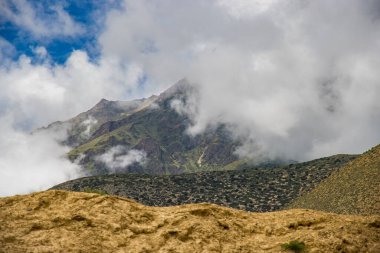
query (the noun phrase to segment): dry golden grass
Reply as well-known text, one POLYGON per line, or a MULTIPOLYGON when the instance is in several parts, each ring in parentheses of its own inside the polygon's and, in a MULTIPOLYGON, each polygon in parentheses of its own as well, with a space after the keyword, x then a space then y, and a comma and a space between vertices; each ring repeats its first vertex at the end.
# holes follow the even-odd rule
POLYGON ((305 243, 308 252, 380 252, 380 216, 350 216, 307 210, 291 210, 269 213, 251 213, 208 204, 198 204, 170 207, 148 207, 132 201, 118 197, 86 193, 58 191, 46 191, 28 195, 0 198, 0 252, 190 252, 285 252, 281 245, 296 240, 305 243))
POLYGON ((373 148, 334 173, 329 177, 323 181, 314 189, 310 192, 303 195, 291 204, 289 208, 304 208, 344 214, 355 214, 368 215, 375 214, 380 215, 380 145, 373 148))

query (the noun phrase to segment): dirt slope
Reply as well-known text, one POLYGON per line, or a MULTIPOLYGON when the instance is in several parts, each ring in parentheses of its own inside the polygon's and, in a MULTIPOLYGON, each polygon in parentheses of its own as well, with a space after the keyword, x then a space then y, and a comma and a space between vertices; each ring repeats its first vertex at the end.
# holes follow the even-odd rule
POLYGON ((304 208, 332 212, 346 214, 380 214, 380 144, 341 168, 319 184, 315 189, 295 200, 290 206, 292 208, 304 208))
POLYGON ((58 191, 47 191, 21 196, 0 198, 0 252, 163 252, 282 252, 281 244, 297 239, 304 242, 308 248, 308 252, 380 252, 380 216, 349 216, 305 210, 291 210, 269 213, 251 213, 208 204, 195 204, 172 207, 148 207, 126 199, 104 195, 85 193, 58 191))

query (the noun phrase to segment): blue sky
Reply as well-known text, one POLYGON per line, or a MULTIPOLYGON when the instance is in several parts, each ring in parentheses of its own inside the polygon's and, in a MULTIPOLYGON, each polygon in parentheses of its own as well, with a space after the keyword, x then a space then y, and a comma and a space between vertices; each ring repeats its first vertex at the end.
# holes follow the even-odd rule
MULTIPOLYGON (((12 44, 15 50, 11 57, 15 60, 22 54, 26 55, 34 59, 35 55, 32 49, 41 46, 45 47, 53 61, 58 64, 64 63, 70 55, 73 50, 82 50, 86 51, 92 60, 96 60, 100 52, 99 46, 97 42, 97 38, 103 28, 105 15, 110 9, 120 8, 120 1, 94 0, 96 1, 89 0, 73 1, 67 0, 63 1, 49 0, 30 0, 26 2, 35 10, 36 17, 46 23, 52 22, 56 22, 57 17, 57 13, 52 6, 59 6, 69 15, 76 24, 82 28, 81 32, 72 35, 58 34, 35 35, 31 30, 24 27, 5 15, 0 16, 0 37, 12 44)), ((22 14, 19 6, 12 1, 5 0, 2 4, 15 14, 22 14)))

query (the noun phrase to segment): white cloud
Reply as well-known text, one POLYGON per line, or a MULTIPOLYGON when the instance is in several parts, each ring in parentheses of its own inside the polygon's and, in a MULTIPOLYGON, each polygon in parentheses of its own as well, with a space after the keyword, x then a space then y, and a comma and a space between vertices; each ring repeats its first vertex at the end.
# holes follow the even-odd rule
MULTIPOLYGON (((379 107, 376 94, 380 94, 379 80, 380 32, 379 8, 375 9, 377 1, 327 1, 212 1, 124 1, 126 9, 108 14, 105 32, 99 38, 105 54, 127 59, 139 65, 152 83, 164 87, 183 77, 201 88, 197 109, 188 111, 194 122, 188 132, 195 134, 201 132, 210 124, 227 123, 236 137, 246 141, 238 153, 258 157, 268 156, 273 158, 282 157, 302 160, 342 152, 359 153, 380 142, 380 133, 376 129, 380 122, 379 107)), ((171 104, 180 112, 178 101, 171 104)))
POLYGON ((269 10, 279 1, 277 0, 219 0, 218 3, 222 6, 227 9, 228 13, 236 18, 249 17, 269 10))
POLYGON ((52 131, 41 131, 30 134, 16 130, 10 126, 12 121, 11 116, 0 117, 0 129, 1 133, 0 140, 0 196, 4 196, 27 193, 39 190, 44 190, 54 185, 81 176, 79 166, 72 163, 64 157, 65 154, 69 149, 58 144, 58 141, 64 139, 64 131, 57 132, 52 131))
POLYGON ((48 53, 45 47, 39 46, 35 47, 33 49, 34 54, 38 57, 41 58, 46 58, 48 55, 48 53))
POLYGON ((93 128, 98 122, 94 117, 90 116, 87 119, 80 123, 85 127, 85 130, 80 134, 85 138, 89 138, 90 136, 91 131, 93 128))
MULTIPOLYGON (((101 98, 105 97, 116 100, 125 98, 131 94, 129 93, 134 91, 138 84, 134 78, 130 78, 130 68, 121 66, 116 60, 108 59, 103 59, 98 63, 91 63, 85 53, 81 51, 74 51, 69 58, 65 65, 51 65, 45 62, 41 64, 32 64, 30 59, 25 56, 21 57, 17 62, 7 68, 0 69, 0 84, 2 92, 0 96, 1 100, 7 101, 8 106, 12 108, 12 113, 16 114, 15 124, 22 122, 26 119, 30 119, 28 130, 45 125, 57 120, 64 120, 88 109, 98 102, 101 98)), ((134 77, 135 75, 135 69, 133 66, 132 71, 134 77)))
POLYGON ((52 5, 49 8, 49 13, 47 13, 41 3, 36 2, 33 6, 29 1, 21 0, 6 0, 4 1, 0 1, 0 14, 4 20, 10 21, 19 26, 19 27, 28 31, 34 36, 38 38, 40 37, 73 36, 83 33, 84 31, 83 27, 74 21, 68 13, 64 10, 62 6, 58 4, 52 5))
POLYGON ((110 171, 110 173, 114 173, 119 171, 123 171, 126 167, 133 164, 134 163, 143 163, 147 160, 146 154, 144 151, 140 150, 128 150, 123 146, 118 145, 118 146, 113 147, 108 150, 103 154, 98 156, 95 158, 96 160, 104 163, 110 171))
MULTIPOLYGON (((44 189, 69 178, 81 176, 76 171, 77 166, 69 162, 65 156, 68 149, 59 145, 53 138, 55 133, 42 135, 42 133, 28 134, 33 130, 59 120, 66 120, 92 107, 103 97, 115 100, 123 100, 132 95, 138 85, 136 81, 136 68, 122 65, 117 60, 102 58, 99 63, 92 63, 83 51, 74 51, 64 65, 53 65, 43 58, 44 54, 42 49, 40 56, 42 61, 34 65, 28 57, 23 56, 16 62, 0 68, 0 126, 2 133, 0 140, 0 196, 27 192, 28 191, 44 189)), ((83 122, 89 127, 94 121, 83 122)))

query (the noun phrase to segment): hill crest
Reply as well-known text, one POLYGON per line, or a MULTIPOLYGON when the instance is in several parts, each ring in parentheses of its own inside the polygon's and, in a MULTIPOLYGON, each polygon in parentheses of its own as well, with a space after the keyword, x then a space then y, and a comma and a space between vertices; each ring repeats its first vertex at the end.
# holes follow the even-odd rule
POLYGON ((378 145, 358 157, 354 160, 333 173, 332 175, 323 181, 314 189, 295 200, 290 206, 292 208, 305 208, 345 214, 380 214, 380 145, 378 145))

